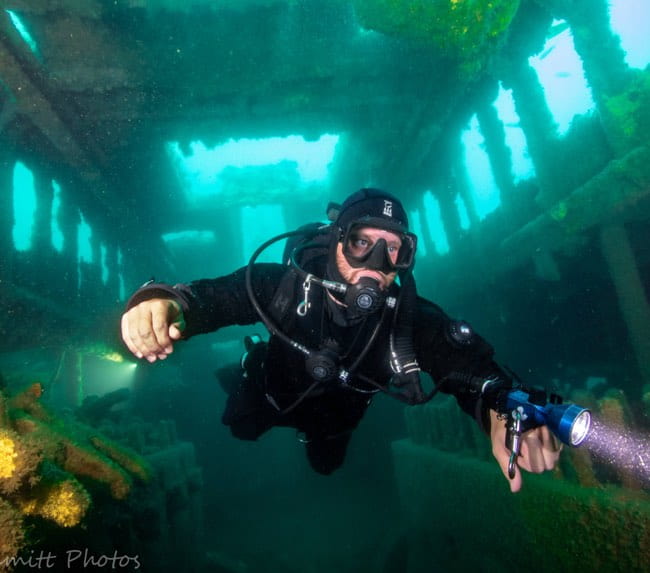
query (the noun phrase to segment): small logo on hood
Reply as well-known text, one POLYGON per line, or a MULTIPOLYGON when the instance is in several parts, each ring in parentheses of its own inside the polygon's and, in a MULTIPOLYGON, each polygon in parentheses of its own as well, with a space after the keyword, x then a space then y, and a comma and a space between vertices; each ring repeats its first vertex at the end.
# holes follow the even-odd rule
POLYGON ((386 200, 384 200, 383 216, 384 215, 390 217, 392 217, 392 209, 393 205, 392 201, 386 200))

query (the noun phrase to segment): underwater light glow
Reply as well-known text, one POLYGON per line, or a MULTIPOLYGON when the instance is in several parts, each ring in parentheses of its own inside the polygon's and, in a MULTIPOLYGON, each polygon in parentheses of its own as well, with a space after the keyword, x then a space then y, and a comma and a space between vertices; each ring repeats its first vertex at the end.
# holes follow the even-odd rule
POLYGON ((119 298, 121 301, 126 299, 126 289, 124 277, 123 272, 123 255, 122 251, 118 247, 117 254, 117 268, 119 269, 118 274, 119 298))
POLYGON ((459 215, 460 222, 462 230, 468 230, 471 226, 467 208, 466 204, 462 197, 461 197, 459 193, 456 197, 455 202, 459 215))
POLYGON ((25 42, 28 46, 34 55, 39 55, 38 46, 25 25, 22 20, 15 11, 7 9, 5 11, 9 16, 12 23, 18 32, 21 37, 25 42))
POLYGON ((109 269, 107 261, 107 248, 105 244, 100 244, 100 252, 101 274, 101 279, 104 285, 107 283, 109 275, 109 269))
POLYGON ((54 180, 52 180, 53 195, 51 211, 51 242, 56 251, 62 252, 64 244, 64 237, 59 220, 61 209, 61 186, 54 180))
POLYGON ((512 172, 514 184, 524 179, 533 178, 535 174, 534 166, 529 154, 525 135, 520 124, 520 118, 516 111, 512 91, 504 89, 500 82, 498 95, 494 104, 498 115, 504 126, 506 143, 511 153, 512 172))
POLYGON ((578 416, 576 416, 570 428, 569 439, 570 445, 580 445, 589 434, 591 427, 591 414, 588 410, 584 409, 578 416))
POLYGON ((113 359, 106 355, 84 355, 82 360, 83 392, 83 397, 92 396, 102 396, 111 392, 114 392, 123 388, 132 389, 135 379, 137 364, 131 361, 113 359))
MULTIPOLYGON (((590 89, 585 78, 581 60, 574 47, 572 31, 568 28, 547 40, 541 55, 529 58, 529 63, 536 71, 541 83, 544 88, 547 104, 558 126, 558 133, 561 135, 567 131, 574 116, 586 113, 593 110, 595 106, 590 89)), ((554 21, 553 25, 560 25, 563 21, 554 21)))
POLYGON ((27 251, 31 249, 35 215, 37 207, 37 200, 33 173, 21 162, 16 162, 13 172, 13 204, 14 222, 12 232, 13 243, 16 250, 21 251, 27 251))
POLYGON ((100 356, 104 359, 112 362, 121 363, 125 361, 124 357, 118 352, 110 352, 102 355, 100 356))
POLYGON ((210 242, 214 242, 216 239, 214 231, 198 230, 184 230, 186 231, 181 231, 163 234, 162 238, 165 243, 172 243, 176 241, 203 242, 203 243, 210 242))
POLYGON ((93 264, 93 253, 91 240, 92 236, 92 229, 83 216, 80 210, 79 212, 80 221, 77 226, 77 288, 80 289, 82 284, 83 277, 82 268, 82 263, 93 264))
POLYGON ((495 210, 501 203, 499 190, 494 179, 488 155, 484 146, 484 139, 480 131, 478 119, 475 113, 470 122, 468 128, 463 132, 462 141, 465 152, 465 162, 468 178, 471 184, 476 212, 481 220, 488 214, 495 210))
POLYGON ((583 442, 582 447, 587 448, 599 460, 606 463, 635 477, 646 487, 650 486, 650 436, 637 433, 629 429, 622 429, 606 425, 601 421, 593 419, 591 432, 583 442))
POLYGON ((92 233, 92 229, 86 221, 81 212, 79 212, 80 217, 80 221, 77 227, 78 253, 78 261, 82 262, 93 263, 93 255, 91 241, 92 233))
POLYGON ((626 63, 631 67, 643 69, 650 63, 650 43, 647 39, 650 35, 650 3, 646 0, 610 0, 609 4, 611 28, 620 38, 622 47, 626 54, 626 63))
POLYGON ((202 141, 195 141, 190 144, 191 154, 185 155, 178 142, 169 142, 166 146, 180 177, 187 183, 190 198, 213 197, 223 192, 224 183, 222 177, 224 170, 276 166, 285 172, 289 167, 296 175, 296 180, 303 184, 308 184, 323 181, 327 178, 339 139, 339 135, 323 134, 318 140, 308 141, 298 135, 260 139, 248 139, 230 140, 223 144, 209 149, 202 141))
POLYGON ((429 231, 435 246, 436 251, 439 255, 443 255, 449 252, 450 248, 441 215, 440 207, 438 201, 431 191, 426 191, 423 196, 423 200, 426 216, 426 221, 428 225, 429 231))

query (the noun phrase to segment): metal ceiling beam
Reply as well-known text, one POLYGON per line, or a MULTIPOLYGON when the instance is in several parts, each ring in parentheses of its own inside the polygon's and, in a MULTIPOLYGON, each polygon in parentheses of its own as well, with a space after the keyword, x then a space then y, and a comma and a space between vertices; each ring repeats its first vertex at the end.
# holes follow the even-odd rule
POLYGON ((0 14, 0 79, 15 101, 14 113, 29 119, 42 133, 60 153, 66 162, 78 172, 84 180, 96 183, 101 179, 99 170, 83 148, 79 144, 39 84, 45 83, 44 74, 38 70, 38 63, 23 42, 13 25, 8 14, 3 10, 0 14))

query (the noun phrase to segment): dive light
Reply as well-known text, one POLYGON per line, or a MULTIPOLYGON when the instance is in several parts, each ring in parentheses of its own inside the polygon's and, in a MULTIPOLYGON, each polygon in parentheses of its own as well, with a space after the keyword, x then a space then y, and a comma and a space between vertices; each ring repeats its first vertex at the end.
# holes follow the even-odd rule
POLYGON ((514 386, 511 380, 497 377, 482 380, 476 377, 463 380, 470 393, 478 393, 483 397, 488 407, 496 411, 501 419, 506 419, 506 447, 511 451, 508 467, 509 478, 513 479, 516 474, 517 459, 520 455, 524 433, 537 427, 546 426, 563 443, 573 447, 579 446, 589 435, 592 425, 591 410, 575 404, 565 404, 560 396, 553 393, 549 395, 543 390, 531 389, 521 384, 514 386))
POLYGON ((591 414, 588 409, 574 404, 563 404, 560 396, 552 394, 549 399, 544 391, 529 390, 521 388, 507 390, 502 389, 503 394, 498 398, 498 411, 507 418, 506 446, 511 452, 508 467, 509 478, 514 479, 516 472, 516 463, 520 453, 523 433, 531 429, 545 425, 559 440, 568 445, 576 447, 580 445, 588 435, 591 428, 591 414))
POLYGON ((518 414, 521 419, 522 431, 545 425, 564 443, 571 446, 579 446, 587 436, 591 427, 591 414, 588 409, 574 404, 563 404, 560 397, 552 394, 550 401, 544 398, 540 401, 536 396, 537 392, 530 392, 520 389, 516 389, 508 392, 506 399, 505 409, 509 416, 514 417, 518 414))

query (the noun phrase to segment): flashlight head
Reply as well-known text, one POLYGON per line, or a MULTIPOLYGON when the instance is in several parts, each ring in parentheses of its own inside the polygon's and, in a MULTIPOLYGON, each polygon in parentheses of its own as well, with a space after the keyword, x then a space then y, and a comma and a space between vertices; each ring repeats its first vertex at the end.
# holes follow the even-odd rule
POLYGON ((552 405, 547 414, 547 424, 551 430, 562 442, 572 446, 579 446, 588 435, 591 428, 591 414, 589 410, 575 404, 562 404, 560 405, 552 405))

